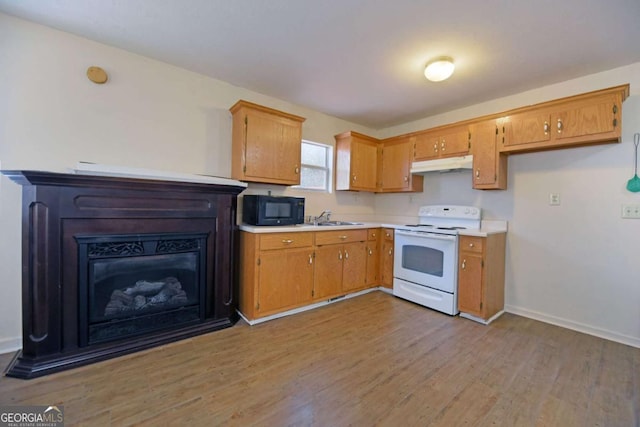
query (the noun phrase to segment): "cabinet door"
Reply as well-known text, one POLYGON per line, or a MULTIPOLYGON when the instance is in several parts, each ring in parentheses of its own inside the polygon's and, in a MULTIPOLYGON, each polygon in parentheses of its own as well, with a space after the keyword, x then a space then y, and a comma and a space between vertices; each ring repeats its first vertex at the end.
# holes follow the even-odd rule
POLYGON ((440 154, 440 145, 439 134, 424 132, 415 135, 415 142, 414 161, 420 161, 434 159, 438 158, 440 154))
MULTIPOLYGON (((592 138, 599 138, 613 134, 619 129, 618 110, 621 106, 617 96, 613 95, 605 95, 594 98, 576 101, 555 112, 552 127, 556 141, 563 142, 567 139, 579 137, 581 142, 585 140, 583 137, 592 138)), ((618 137, 617 134, 612 137, 618 137)))
POLYGON ((301 127, 291 124, 285 119, 258 112, 247 112, 245 117, 246 121, 245 140, 245 169, 244 174, 248 177, 267 180, 274 179, 282 183, 287 183, 291 185, 296 185, 300 183, 299 173, 301 150, 301 127))
POLYGON ((482 317, 483 294, 482 267, 483 262, 482 255, 466 252, 460 252, 458 276, 458 309, 462 312, 468 313, 478 317, 482 317))
POLYGON ((404 138, 400 140, 388 143, 384 143, 382 151, 382 175, 381 182, 383 191, 405 191, 410 189, 410 181, 411 177, 410 173, 411 155, 412 146, 410 138, 404 138))
POLYGON ((470 127, 470 131, 473 159, 473 188, 478 189, 506 189, 507 185, 507 171, 508 159, 506 154, 499 153, 498 148, 498 140, 499 136, 498 121, 493 120, 477 123, 470 127))
POLYGON ((342 282, 343 260, 344 257, 342 249, 342 245, 328 245, 315 248, 314 289, 313 293, 314 299, 326 299, 335 296, 340 295, 342 291, 341 286, 342 282))
POLYGON ((442 133, 440 137, 440 157, 448 157, 465 155, 469 153, 469 132, 467 126, 459 126, 461 127, 456 127, 442 133))
POLYGON ((542 143, 550 141, 551 135, 551 115, 548 109, 536 110, 516 114, 503 118, 504 147, 516 145, 534 143, 542 143))
POLYGON ((303 249, 296 249, 265 251, 260 254, 257 312, 261 316, 274 312, 308 303, 311 298, 313 287, 313 252, 308 248, 303 249))
POLYGON ((366 242, 355 242, 343 245, 343 265, 342 288, 343 291, 351 291, 366 288, 366 273, 367 257, 366 242))
POLYGON ((380 253, 377 242, 373 241, 368 241, 366 248, 366 285, 369 287, 375 286, 379 284, 378 278, 380 267, 380 253))
POLYGON ((382 285, 387 288, 393 288, 393 266, 394 246, 392 241, 385 240, 383 243, 382 254, 382 285))
POLYGON ((357 136, 353 136, 351 148, 351 181, 350 186, 352 190, 372 191, 376 191, 377 187, 377 170, 378 144, 367 140, 361 139, 357 136))

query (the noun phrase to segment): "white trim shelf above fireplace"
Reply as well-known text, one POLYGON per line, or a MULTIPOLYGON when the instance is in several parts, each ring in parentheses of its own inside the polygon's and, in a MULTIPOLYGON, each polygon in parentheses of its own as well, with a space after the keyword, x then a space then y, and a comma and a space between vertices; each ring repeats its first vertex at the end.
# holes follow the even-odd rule
POLYGON ((79 161, 74 169, 69 169, 69 173, 84 175, 118 177, 174 181, 236 186, 247 187, 247 183, 227 178, 215 176, 174 172, 150 169, 101 164, 81 161, 79 161))

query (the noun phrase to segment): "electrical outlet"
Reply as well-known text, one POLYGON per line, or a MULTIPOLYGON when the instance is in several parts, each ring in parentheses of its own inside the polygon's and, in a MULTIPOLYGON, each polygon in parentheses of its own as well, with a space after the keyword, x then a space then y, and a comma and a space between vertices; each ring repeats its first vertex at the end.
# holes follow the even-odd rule
POLYGON ((560 205, 560 194, 558 193, 550 193, 549 196, 549 205, 560 205))
POLYGON ((629 219, 640 219, 640 205, 622 205, 622 218, 629 219))

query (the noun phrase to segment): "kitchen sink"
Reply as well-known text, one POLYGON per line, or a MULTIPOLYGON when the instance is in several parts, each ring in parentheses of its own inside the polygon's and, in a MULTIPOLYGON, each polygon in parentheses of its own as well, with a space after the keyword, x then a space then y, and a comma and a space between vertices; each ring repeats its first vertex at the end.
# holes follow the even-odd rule
POLYGON ((324 222, 318 223, 318 226, 342 226, 359 225, 363 225, 363 223, 358 222, 338 221, 326 221, 324 222))

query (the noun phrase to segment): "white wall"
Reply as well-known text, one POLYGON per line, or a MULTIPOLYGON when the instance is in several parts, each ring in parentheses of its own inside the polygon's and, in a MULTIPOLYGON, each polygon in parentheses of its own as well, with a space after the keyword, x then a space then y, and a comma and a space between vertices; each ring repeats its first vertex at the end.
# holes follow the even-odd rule
MULTIPOLYGON (((229 177, 231 154, 231 116, 228 110, 238 99, 244 99, 305 117, 303 138, 334 145, 334 135, 349 129, 372 134, 369 129, 209 78, 166 64, 45 27, 0 14, 0 160, 4 170, 19 169, 63 171, 81 161, 190 173, 201 173, 229 177), (85 77, 87 68, 93 65, 103 67, 109 75, 108 84, 94 85, 85 77)), ((21 233, 21 188, 3 175, 0 179, 0 292, 0 353, 18 348, 21 344, 21 262, 20 255, 21 233)), ((336 215, 373 217, 374 195, 354 196, 334 193, 309 199, 309 214, 331 208, 336 215)), ((286 193, 308 196, 317 194, 275 186, 251 185, 249 192, 273 190, 275 194, 286 193)))
POLYGON ((629 193, 625 188, 627 180, 633 176, 633 134, 640 131, 640 62, 629 66, 504 98, 385 130, 385 136, 399 134, 502 111, 512 108, 627 83, 631 83, 631 95, 625 102, 623 108, 622 143, 527 154, 512 155, 509 159, 508 191, 485 191, 471 190, 471 172, 426 175, 422 195, 379 195, 376 199, 376 212, 391 222, 395 215, 406 218, 407 211, 416 216, 418 207, 424 204, 452 203, 482 206, 485 218, 509 220, 506 268, 506 302, 508 311, 550 322, 640 347, 640 220, 621 220, 621 204, 640 204, 640 193, 629 193), (561 206, 549 206, 548 200, 550 192, 561 193, 561 206))
MULTIPOLYGON (((509 161, 509 190, 489 192, 471 190, 469 173, 433 174, 426 176, 424 193, 414 195, 320 194, 264 185, 250 185, 248 192, 307 195, 308 213, 332 209, 336 218, 393 220, 414 219, 419 205, 431 203, 453 203, 481 205, 487 218, 507 219, 510 225, 507 256, 507 310, 640 346, 640 264, 637 260, 640 221, 620 219, 621 203, 640 203, 640 195, 626 192, 623 187, 632 175, 633 132, 640 132, 640 63, 470 107, 377 132, 262 95, 124 51, 0 14, 0 159, 3 169, 38 169, 62 171, 81 160, 125 166, 229 176, 231 124, 228 108, 241 98, 306 117, 303 138, 334 145, 333 135, 350 129, 381 138, 619 84, 631 83, 632 96, 624 103, 623 143, 542 153, 515 155, 509 161), (102 86, 89 82, 84 73, 91 64, 104 67, 111 80, 102 86), (562 205, 553 207, 547 205, 548 192, 560 192, 562 205)), ((0 177, 0 291, 0 353, 20 347, 21 324, 20 187, 4 177, 0 177)))

